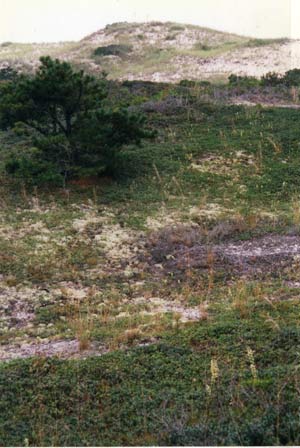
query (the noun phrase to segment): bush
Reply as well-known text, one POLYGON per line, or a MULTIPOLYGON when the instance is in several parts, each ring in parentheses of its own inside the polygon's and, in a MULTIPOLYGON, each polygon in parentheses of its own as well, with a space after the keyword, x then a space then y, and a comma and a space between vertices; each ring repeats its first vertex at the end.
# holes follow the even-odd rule
POLYGON ((213 47, 201 42, 199 42, 194 45, 194 49, 198 51, 208 51, 214 48, 215 47, 213 47))
POLYGON ((283 84, 283 77, 277 73, 275 72, 270 72, 261 77, 261 85, 264 86, 270 86, 272 87, 277 86, 283 84))
POLYGON ((4 48, 7 47, 8 47, 12 45, 12 42, 8 41, 4 42, 0 45, 0 47, 4 48))
POLYGON ((168 34, 165 38, 166 41, 171 41, 176 40, 177 34, 168 34))
POLYGON ((233 74, 229 76, 229 85, 231 86, 244 87, 255 87, 259 86, 260 83, 258 79, 254 77, 248 76, 240 76, 233 74))
POLYGON ((286 72, 283 76, 275 72, 270 72, 265 75, 261 78, 261 85, 264 86, 272 86, 270 87, 278 86, 295 87, 300 86, 300 69, 294 69, 286 72))
POLYGON ((15 79, 17 75, 17 71, 11 67, 9 66, 5 67, 0 69, 0 81, 4 81, 11 80, 15 79))
POLYGON ((208 81, 203 80, 203 81, 190 80, 184 79, 179 82, 179 84, 181 87, 185 87, 192 88, 198 86, 203 87, 207 87, 211 85, 212 84, 208 81))
POLYGON ((264 39, 254 38, 256 39, 251 39, 247 42, 247 46, 250 47, 257 47, 266 46, 274 44, 283 44, 287 42, 289 40, 285 38, 271 39, 264 39))
POLYGON ((61 174, 57 172, 57 170, 54 164, 40 159, 39 158, 33 159, 28 158, 24 157, 20 158, 15 157, 7 161, 5 165, 5 169, 8 174, 29 184, 34 183, 35 185, 50 184, 62 184, 64 180, 61 174))
POLYGON ((168 29, 171 31, 185 31, 185 27, 181 25, 173 25, 168 29))
POLYGON ((99 47, 94 50, 94 56, 111 56, 109 55, 117 56, 121 57, 132 51, 132 47, 128 45, 117 44, 113 44, 111 45, 99 47))
POLYGON ((180 81, 179 84, 182 87, 194 87, 196 86, 196 82, 197 81, 184 79, 180 81))
POLYGON ((283 81, 286 86, 291 87, 296 86, 300 86, 300 69, 294 69, 286 72, 283 78, 283 81))

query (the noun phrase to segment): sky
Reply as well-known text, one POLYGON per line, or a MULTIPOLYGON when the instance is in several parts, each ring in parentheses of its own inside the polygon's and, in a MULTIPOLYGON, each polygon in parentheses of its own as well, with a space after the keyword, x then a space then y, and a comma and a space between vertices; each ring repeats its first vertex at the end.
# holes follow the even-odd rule
POLYGON ((153 21, 172 21, 182 23, 188 23, 243 35, 264 38, 289 37, 300 38, 300 0, 153 0, 0 0, 0 42, 10 41, 15 42, 52 42, 78 40, 110 23, 125 21, 130 22, 153 21))

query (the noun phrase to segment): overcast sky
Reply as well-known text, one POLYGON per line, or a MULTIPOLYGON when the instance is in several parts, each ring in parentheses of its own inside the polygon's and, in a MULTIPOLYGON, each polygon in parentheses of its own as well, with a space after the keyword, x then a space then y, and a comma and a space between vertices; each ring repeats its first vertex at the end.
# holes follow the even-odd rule
POLYGON ((78 40, 110 23, 122 21, 148 21, 152 20, 181 22, 194 24, 245 35, 261 37, 289 37, 300 38, 300 0, 156 0, 0 0, 0 42, 6 41, 23 42, 51 42, 67 40, 78 40))

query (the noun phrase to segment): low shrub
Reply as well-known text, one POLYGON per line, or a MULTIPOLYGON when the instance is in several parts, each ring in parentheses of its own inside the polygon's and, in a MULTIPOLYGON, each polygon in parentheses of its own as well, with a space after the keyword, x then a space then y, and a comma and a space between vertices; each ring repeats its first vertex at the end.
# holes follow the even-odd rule
POLYGON ((199 42, 194 45, 194 49, 198 51, 208 51, 214 48, 214 47, 208 45, 202 42, 199 42))
POLYGON ((0 46, 0 47, 4 48, 12 45, 12 42, 6 41, 8 42, 3 42, 0 46))
POLYGON ((283 78, 283 81, 286 86, 291 87, 296 86, 300 86, 300 69, 294 69, 286 72, 283 78))
POLYGON ((261 85, 264 86, 277 86, 283 84, 283 77, 277 73, 275 72, 270 72, 261 77, 261 85))
POLYGON ((250 47, 255 47, 266 46, 274 44, 283 44, 287 42, 289 40, 285 38, 271 39, 264 39, 254 38, 256 39, 251 39, 247 42, 247 46, 250 47))
POLYGON ((244 87, 248 88, 251 87, 255 87, 259 86, 260 82, 257 78, 249 76, 240 76, 233 74, 229 76, 229 85, 232 86, 244 87))
POLYGON ((93 54, 96 56, 111 56, 109 55, 117 56, 121 57, 132 51, 132 47, 128 45, 120 44, 113 44, 111 45, 98 47, 95 49, 93 54))

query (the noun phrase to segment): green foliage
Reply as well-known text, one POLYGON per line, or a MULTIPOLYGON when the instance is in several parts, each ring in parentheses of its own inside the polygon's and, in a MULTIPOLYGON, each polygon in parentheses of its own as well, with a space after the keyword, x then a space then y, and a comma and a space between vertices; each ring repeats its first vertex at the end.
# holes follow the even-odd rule
MULTIPOLYGON (((42 159, 42 157, 29 157, 29 153, 26 157, 13 157, 6 162, 5 167, 7 173, 17 179, 23 182, 30 184, 32 183, 37 184, 62 184, 64 180, 61 173, 57 172, 57 168, 54 163, 42 159)), ((35 154, 39 151, 34 151, 33 154, 35 154)))
POLYGON ((12 45, 12 42, 8 41, 1 43, 0 47, 4 48, 8 47, 12 45))
POLYGON ((208 51, 214 48, 214 47, 200 41, 201 42, 199 42, 194 45, 194 49, 197 50, 204 51, 208 51))
POLYGON ((300 69, 293 69, 288 71, 287 71, 284 76, 283 79, 284 84, 289 87, 296 86, 300 86, 300 69))
POLYGON ((197 82, 193 80, 184 79, 179 82, 179 84, 180 86, 185 87, 192 88, 190 87, 195 87, 197 83, 197 82))
MULTIPOLYGON (((0 367, 0 446, 23 446, 25 438, 32 446, 48 446, 173 445, 177 446, 240 445, 299 445, 300 429, 298 414, 300 401, 298 386, 297 355, 300 337, 297 319, 292 317, 299 312, 299 305, 296 300, 291 303, 280 303, 272 307, 266 304, 259 304, 254 300, 251 317, 240 320, 239 313, 223 305, 212 321, 194 323, 178 331, 170 331, 159 344, 125 351, 119 351, 98 357, 74 361, 40 358, 3 363, 0 367), (255 347, 254 360, 258 378, 253 378, 247 354, 247 347, 255 347), (279 316, 282 327, 275 331, 270 325, 271 317, 276 320, 279 316), (217 360, 218 368, 216 377, 212 378, 211 359, 217 360), (291 326, 285 326, 288 319, 291 326)), ((48 322, 48 315, 44 311, 41 320, 48 322)), ((51 312, 57 317, 58 309, 51 312)))
POLYGON ((120 44, 113 44, 111 45, 98 47, 95 49, 93 54, 96 56, 107 56, 112 55, 121 57, 132 51, 132 47, 128 45, 120 44))
POLYGON ((231 86, 238 87, 236 86, 241 87, 247 88, 259 86, 259 81, 257 78, 249 76, 240 76, 232 74, 232 75, 229 76, 229 85, 231 86))
POLYGON ((277 86, 283 84, 284 80, 283 82, 284 78, 282 76, 275 72, 270 72, 261 77, 261 85, 264 86, 270 86, 272 87, 277 86))
POLYGON ((276 44, 283 44, 287 42, 289 40, 286 38, 268 39, 264 39, 254 38, 256 39, 251 39, 248 41, 246 45, 249 47, 255 47, 266 46, 276 44))
POLYGON ((64 179, 75 174, 80 174, 81 169, 97 174, 107 171, 113 172, 116 152, 120 150, 123 145, 131 143, 140 143, 141 139, 151 135, 144 130, 144 118, 135 114, 129 114, 127 110, 118 109, 112 110, 104 100, 107 96, 107 82, 104 77, 97 79, 81 72, 74 71, 70 64, 44 56, 41 60, 41 65, 34 77, 20 76, 15 83, 6 83, 1 87, 0 98, 0 125, 2 129, 8 129, 14 127, 21 134, 29 136, 33 145, 39 150, 32 154, 23 155, 21 159, 10 160, 7 166, 9 172, 13 169, 20 175, 28 175, 36 173, 35 181, 42 180, 47 178, 58 179, 64 179))
POLYGON ((192 88, 199 86, 200 87, 208 87, 212 84, 208 81, 200 81, 184 79, 179 82, 179 86, 183 87, 192 88))
POLYGON ((272 87, 280 85, 287 86, 287 87, 300 86, 300 69, 294 69, 288 71, 282 76, 275 72, 270 72, 265 75, 261 78, 261 85, 266 86, 272 86, 272 87))
MULTIPOLYGON (((277 286, 271 287, 272 279, 266 278, 261 285, 255 282, 245 288, 245 316, 231 301, 235 296, 234 278, 230 278, 229 289, 223 284, 207 293, 198 269, 194 280, 186 284, 184 279, 168 284, 169 278, 151 276, 151 294, 183 298, 197 307, 202 299, 209 302, 208 319, 157 330, 159 341, 150 346, 117 351, 94 358, 65 361, 54 358, 39 358, 7 362, 0 364, 0 446, 32 446, 195 445, 300 445, 299 410, 299 290, 286 289, 285 262, 281 278, 275 280, 277 286), (256 375, 252 372, 247 351, 252 348, 256 375), (218 376, 212 379, 212 359, 218 364, 218 376), (256 293, 263 285, 266 289, 256 293)), ((105 110, 98 111, 99 117, 87 114, 85 118, 92 121, 76 128, 76 139, 91 147, 78 169, 89 169, 99 162, 97 154, 97 137, 111 141, 117 169, 128 174, 126 181, 100 186, 98 198, 91 188, 79 192, 72 184, 69 189, 71 200, 61 197, 59 191, 51 190, 52 199, 38 188, 39 206, 47 213, 37 213, 27 205, 23 211, 14 194, 4 228, 12 227, 14 240, 1 238, 0 270, 5 276, 14 275, 17 284, 35 282, 36 289, 55 288, 62 281, 82 282, 83 286, 95 285, 101 289, 101 305, 104 299, 119 313, 111 292, 105 295, 105 283, 111 284, 132 300, 132 284, 126 277, 123 285, 121 275, 95 278, 87 267, 87 253, 104 261, 97 250, 91 226, 85 230, 85 243, 80 235, 78 243, 68 237, 74 234, 73 222, 87 213, 81 205, 91 197, 99 214, 108 201, 115 220, 123 225, 142 226, 153 210, 168 209, 191 222, 190 206, 209 203, 224 205, 230 217, 243 207, 273 212, 275 206, 286 214, 290 198, 299 193, 299 111, 293 109, 232 106, 199 103, 189 103, 190 114, 184 109, 169 115, 157 112, 150 114, 150 119, 159 132, 158 140, 147 143, 142 152, 129 145, 119 153, 118 140, 135 142, 134 121, 130 114, 125 121, 123 111, 108 112, 111 124, 106 126, 105 110), (20 231, 41 220, 49 230, 55 251, 47 250, 41 256, 40 240, 20 231), (56 242, 69 239, 65 248, 56 242), (33 267, 42 270, 37 275, 33 267)), ((6 164, 12 175, 32 176, 31 170, 36 170, 35 176, 46 176, 48 163, 50 173, 53 153, 65 142, 64 135, 51 136, 51 156, 47 155, 48 139, 38 147, 30 146, 24 163, 21 150, 15 152, 15 159, 6 164), (45 165, 33 166, 36 161, 44 161, 45 165)), ((43 305, 34 309, 35 318, 32 323, 54 324, 55 328, 66 328, 64 306, 45 299, 43 305)), ((134 98, 157 98, 161 101, 169 92, 166 85, 128 81, 126 89, 140 94, 134 98)), ((110 337, 110 329, 98 315, 93 337, 102 344, 110 337)), ((186 92, 190 86, 171 86, 172 94, 186 92)), ((276 217, 272 212, 269 230, 278 231, 276 217)), ((147 285, 147 272, 142 271, 140 284, 147 285)), ((152 325, 137 322, 144 329, 152 325)), ((11 327, 6 334, 14 338, 11 327)), ((143 285, 136 295, 144 293, 143 285)), ((130 315, 130 326, 136 317, 130 315)), ((102 222, 97 229, 97 234, 102 230, 102 222)), ((297 265, 292 270, 297 275, 297 265)))
POLYGON ((174 25, 170 26, 169 30, 172 31, 184 31, 185 29, 186 28, 182 25, 174 25))
POLYGON ((294 69, 288 71, 283 75, 279 74, 275 72, 269 72, 262 76, 260 80, 254 77, 244 76, 238 76, 233 74, 229 76, 229 85, 232 86, 246 87, 247 88, 263 86, 264 87, 272 87, 283 86, 287 87, 300 86, 300 69, 294 69))
POLYGON ((171 33, 169 34, 165 37, 166 42, 167 41, 172 41, 176 40, 176 38, 177 34, 173 33, 172 35, 171 33))
POLYGON ((5 67, 0 69, 0 82, 2 81, 15 80, 17 76, 17 72, 16 70, 9 66, 5 67))

